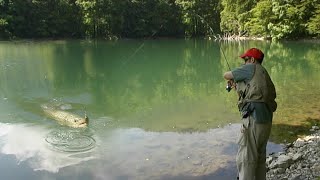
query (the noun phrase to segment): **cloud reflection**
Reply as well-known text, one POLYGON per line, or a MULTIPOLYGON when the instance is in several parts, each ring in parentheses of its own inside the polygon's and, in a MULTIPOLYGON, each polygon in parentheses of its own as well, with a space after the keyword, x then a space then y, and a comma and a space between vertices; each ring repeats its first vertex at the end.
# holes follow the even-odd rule
POLYGON ((72 178, 82 180, 92 179, 97 180, 120 180, 124 179, 137 180, 147 180, 151 179, 155 180, 170 179, 231 179, 228 177, 234 177, 236 173, 235 162, 235 156, 237 147, 235 142, 238 134, 239 124, 234 124, 226 126, 222 128, 212 129, 206 132, 183 133, 169 132, 152 132, 137 128, 119 129, 104 129, 100 131, 95 130, 94 132, 97 137, 97 146, 93 149, 84 153, 64 153, 51 150, 45 140, 49 132, 49 128, 38 126, 23 124, 0 124, 0 153, 8 155, 14 155, 19 162, 25 162, 34 170, 42 170, 36 174, 42 174, 42 171, 47 171, 55 173, 47 176, 56 179, 68 179, 72 178))
POLYGON ((149 132, 138 128, 122 129, 116 129, 104 137, 98 139, 104 139, 99 149, 100 161, 96 162, 94 167, 90 167, 92 176, 97 180, 103 179, 106 177, 113 180, 124 179, 140 180, 145 179, 161 179, 165 176, 176 177, 184 176, 197 177, 208 176, 220 169, 226 169, 234 162, 236 151, 236 142, 238 125, 231 125, 223 128, 213 129, 206 132, 183 133, 171 132, 149 132), (227 148, 231 149, 226 152, 227 148))
MULTIPOLYGON (((184 179, 232 179, 231 176, 236 177, 235 158, 237 150, 236 140, 238 136, 240 124, 232 124, 222 128, 212 129, 205 132, 182 133, 172 132, 155 132, 145 131, 139 128, 121 129, 115 129, 106 136, 98 138, 104 141, 99 147, 100 160, 95 163, 94 167, 90 167, 93 176, 95 180, 109 179, 114 180, 126 179, 135 180, 141 180, 184 179)), ((275 147, 270 147, 269 152, 275 150, 275 147)))
POLYGON ((43 170, 51 172, 58 172, 61 168, 78 164, 95 158, 92 154, 84 153, 86 154, 81 155, 73 153, 62 153, 54 151, 50 149, 45 141, 45 137, 50 130, 42 126, 38 126, 23 124, 4 124, 0 123, 0 153, 8 155, 14 155, 19 163, 26 161, 33 170, 43 170))

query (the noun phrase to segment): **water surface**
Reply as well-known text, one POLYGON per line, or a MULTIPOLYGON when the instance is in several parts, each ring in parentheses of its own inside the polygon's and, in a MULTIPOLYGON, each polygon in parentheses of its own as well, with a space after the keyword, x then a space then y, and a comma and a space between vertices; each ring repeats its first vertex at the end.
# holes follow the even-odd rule
POLYGON ((295 135, 295 127, 318 122, 320 117, 319 84, 320 77, 318 73, 320 69, 318 42, 298 42, 274 43, 258 41, 234 42, 217 42, 202 40, 122 40, 114 42, 96 41, 46 41, 0 42, 0 49, 0 163, 2 177, 6 179, 109 179, 113 180, 128 179, 231 179, 236 176, 235 161, 237 135, 239 127, 239 114, 236 108, 236 93, 225 91, 225 82, 221 76, 229 68, 221 52, 225 54, 232 69, 242 63, 238 56, 247 49, 256 46, 265 52, 265 64, 277 88, 279 108, 275 115, 271 141, 268 145, 268 152, 281 151, 281 146, 271 142, 283 142, 283 128, 295 135), (65 127, 46 117, 39 106, 46 103, 61 104, 71 108, 67 110, 80 115, 88 114, 90 121, 89 128, 80 130, 65 127), (53 134, 73 140, 76 134, 87 139, 69 143, 80 149, 65 152, 63 148, 54 147, 45 140, 53 134), (85 149, 80 148, 89 139, 94 139, 92 147, 85 149))

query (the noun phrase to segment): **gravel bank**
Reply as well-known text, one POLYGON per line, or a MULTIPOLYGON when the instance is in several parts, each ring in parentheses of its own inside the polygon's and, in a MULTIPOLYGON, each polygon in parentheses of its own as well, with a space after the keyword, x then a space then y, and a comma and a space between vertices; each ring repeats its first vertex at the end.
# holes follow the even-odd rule
POLYGON ((299 138, 292 143, 287 144, 283 152, 272 154, 267 157, 267 168, 268 166, 267 179, 270 180, 320 180, 320 129, 318 126, 314 126, 309 130, 313 132, 312 134, 303 138, 299 138))

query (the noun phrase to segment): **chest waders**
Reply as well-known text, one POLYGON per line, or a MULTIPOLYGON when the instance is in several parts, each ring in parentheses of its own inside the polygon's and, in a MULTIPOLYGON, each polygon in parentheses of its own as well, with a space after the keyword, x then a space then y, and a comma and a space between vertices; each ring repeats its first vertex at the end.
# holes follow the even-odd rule
POLYGON ((245 118, 249 116, 253 111, 254 109, 252 105, 251 107, 251 102, 261 102, 266 103, 270 111, 273 112, 277 109, 277 103, 275 102, 276 94, 275 88, 273 83, 268 73, 265 69, 264 67, 259 64, 255 64, 253 78, 248 82, 243 82, 245 81, 239 82, 237 84, 237 90, 239 97, 238 106, 239 110, 241 113, 243 118, 245 118))
POLYGON ((256 123, 256 121, 251 114, 254 110, 253 102, 261 102, 266 104, 268 109, 272 112, 276 111, 277 105, 275 101, 276 95, 274 84, 273 84, 267 71, 259 64, 254 64, 254 71, 252 79, 248 82, 239 82, 237 85, 237 90, 239 97, 238 107, 242 115, 242 125, 238 141, 239 148, 238 150, 236 162, 239 175, 239 180, 266 180, 266 168, 265 164, 266 158, 266 148, 268 140, 271 130, 272 123, 256 123))

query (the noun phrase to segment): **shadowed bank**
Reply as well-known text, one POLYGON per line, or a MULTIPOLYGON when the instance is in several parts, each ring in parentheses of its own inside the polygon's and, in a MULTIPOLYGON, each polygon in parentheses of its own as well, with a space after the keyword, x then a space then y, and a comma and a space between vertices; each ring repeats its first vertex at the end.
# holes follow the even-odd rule
POLYGON ((286 124, 282 124, 274 123, 273 125, 271 134, 270 139, 272 142, 279 143, 287 143, 295 141, 298 138, 302 136, 308 135, 313 132, 310 132, 310 128, 315 125, 319 125, 320 123, 320 119, 307 118, 305 121, 305 122, 295 125, 286 124))

